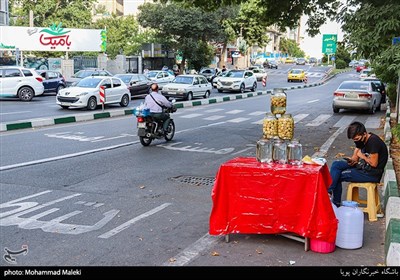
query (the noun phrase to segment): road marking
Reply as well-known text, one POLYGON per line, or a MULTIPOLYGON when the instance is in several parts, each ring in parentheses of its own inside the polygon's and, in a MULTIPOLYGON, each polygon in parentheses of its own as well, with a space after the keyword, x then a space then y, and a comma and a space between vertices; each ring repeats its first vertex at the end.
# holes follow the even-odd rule
POLYGON ((297 123, 309 115, 310 114, 297 114, 299 115, 295 115, 294 118, 294 122, 297 123))
POLYGON ((378 129, 380 126, 380 122, 381 122, 380 118, 372 117, 368 117, 364 125, 365 125, 366 128, 378 129))
POLYGON ((211 116, 203 119, 206 120, 211 120, 212 121, 217 120, 223 118, 225 118, 225 116, 213 115, 215 116, 211 116))
POLYGON ((193 113, 194 114, 190 114, 181 116, 181 118, 194 118, 200 116, 204 115, 203 114, 199 114, 193 113))
POLYGON ((0 115, 9 115, 14 114, 29 113, 33 111, 19 111, 17 112, 12 112, 4 113, 0 113, 0 115))
POLYGON ((248 118, 235 118, 237 119, 233 119, 226 121, 229 122, 237 123, 242 122, 250 119, 248 118))
POLYGON ((315 152, 312 156, 313 157, 324 157, 335 139, 342 133, 347 129, 347 125, 341 127, 329 137, 327 141, 320 147, 319 151, 315 152))
POLYGON ((245 110, 230 110, 232 111, 227 111, 226 114, 237 114, 242 112, 245 110))
POLYGON ((262 111, 257 111, 247 114, 251 116, 256 116, 266 114, 266 112, 262 111))
POLYGON ((165 203, 161 205, 136 217, 130 220, 111 230, 105 233, 98 236, 100 238, 105 238, 105 239, 115 235, 124 230, 128 228, 135 223, 140 220, 148 217, 162 210, 172 204, 170 203, 165 203))
POLYGON ((306 126, 319 126, 333 115, 327 114, 322 114, 320 115, 315 119, 311 122, 307 123, 306 126))
POLYGON ((216 109, 210 109, 203 111, 207 113, 212 113, 222 111, 226 109, 218 108, 214 108, 216 109))
POLYGON ((220 237, 216 236, 212 236, 208 234, 205 234, 204 236, 199 239, 194 243, 182 251, 182 252, 175 256, 171 258, 166 262, 160 265, 163 266, 183 266, 187 264, 195 258, 203 251, 204 251, 209 248, 215 244, 219 241, 220 237))
POLYGON ((353 116, 344 116, 332 127, 340 127, 347 126, 357 117, 353 116))
POLYGON ((308 101, 307 103, 314 103, 319 101, 319 99, 315 99, 315 100, 308 101))

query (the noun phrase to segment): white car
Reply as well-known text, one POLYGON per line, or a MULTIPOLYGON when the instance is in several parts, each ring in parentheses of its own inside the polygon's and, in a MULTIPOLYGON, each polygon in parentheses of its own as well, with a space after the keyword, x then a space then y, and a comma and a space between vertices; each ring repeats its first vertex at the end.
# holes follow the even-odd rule
POLYGON ((221 71, 219 72, 218 72, 217 76, 213 78, 215 79, 212 80, 212 86, 215 88, 217 88, 217 84, 220 78, 226 76, 226 73, 227 75, 228 71, 221 71))
POLYGON ((376 77, 375 74, 372 73, 373 70, 370 68, 366 68, 368 69, 362 69, 360 72, 360 80, 364 80, 369 77, 376 77))
POLYGON ((14 66, 5 66, 0 68, 0 97, 16 97, 23 101, 31 101, 34 96, 38 96, 44 94, 43 77, 35 70, 22 67, 14 66))
POLYGON ((197 75, 179 75, 175 78, 173 82, 166 84, 161 91, 164 96, 168 98, 172 97, 173 98, 177 98, 187 100, 191 100, 195 97, 200 97, 207 98, 211 95, 212 86, 205 76, 196 74, 197 75))
POLYGON ((100 86, 104 88, 105 97, 104 104, 113 104, 118 103, 123 107, 128 107, 130 100, 130 92, 127 86, 120 78, 105 76, 89 76, 81 80, 74 86, 63 89, 59 91, 56 97, 56 103, 64 109, 71 108, 86 108, 89 110, 93 110, 102 104, 100 97, 100 86))
POLYGON ((265 70, 260 68, 261 69, 254 69, 252 70, 257 80, 258 81, 262 81, 262 79, 264 76, 267 77, 267 74, 265 70))
POLYGON ((175 76, 169 72, 168 71, 158 70, 153 70, 151 71, 150 71, 146 74, 149 79, 158 84, 160 90, 161 89, 162 89, 165 84, 172 82, 175 78, 175 76))
POLYGON ((246 89, 250 89, 252 91, 256 91, 257 87, 257 81, 255 76, 253 72, 249 70, 230 70, 225 77, 221 77, 217 83, 218 92, 229 91, 236 91, 244 93, 246 89))

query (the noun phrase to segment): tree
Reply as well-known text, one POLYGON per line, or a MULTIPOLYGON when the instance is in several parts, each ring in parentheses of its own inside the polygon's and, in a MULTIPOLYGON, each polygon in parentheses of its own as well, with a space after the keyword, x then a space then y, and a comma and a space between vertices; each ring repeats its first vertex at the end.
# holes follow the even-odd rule
MULTIPOLYGON (((278 1, 274 0, 257 0, 259 1, 254 1, 256 6, 261 10, 256 19, 267 26, 276 25, 282 29, 288 27, 293 28, 298 26, 300 18, 303 14, 309 16, 307 23, 308 26, 307 31, 311 36, 319 34, 319 27, 325 23, 328 19, 332 19, 335 16, 340 3, 340 0, 304 0, 300 1, 296 0, 282 0, 278 1)), ((174 2, 179 2, 191 7, 200 7, 209 11, 215 10, 221 7, 249 2, 248 0, 216 0, 212 1, 208 0, 171 0, 174 2)), ((162 2, 171 2, 167 0, 162 0, 162 2)))
POLYGON ((292 57, 305 57, 305 55, 304 51, 300 49, 298 45, 295 41, 291 39, 281 38, 280 41, 280 45, 279 47, 281 51, 287 54, 292 57))
POLYGON ((146 31, 142 33, 139 33, 139 25, 134 16, 119 17, 114 14, 112 16, 100 19, 94 24, 94 28, 102 29, 106 28, 107 32, 107 49, 106 53, 110 58, 114 59, 116 55, 122 53, 126 55, 135 55, 139 54, 143 43, 146 42, 147 38, 152 36, 150 31, 146 31))

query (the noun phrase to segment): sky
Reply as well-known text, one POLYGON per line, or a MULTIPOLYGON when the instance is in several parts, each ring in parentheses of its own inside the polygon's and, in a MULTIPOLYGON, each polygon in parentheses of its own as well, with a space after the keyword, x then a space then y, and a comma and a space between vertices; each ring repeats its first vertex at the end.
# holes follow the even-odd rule
POLYGON ((337 40, 342 42, 343 38, 343 33, 341 29, 339 24, 335 22, 329 22, 320 27, 320 34, 314 37, 313 38, 307 35, 305 31, 306 27, 305 23, 307 18, 303 17, 301 21, 301 29, 300 33, 305 39, 301 40, 300 47, 306 54, 306 56, 314 57, 318 58, 322 58, 323 54, 322 53, 322 34, 338 34, 337 40))

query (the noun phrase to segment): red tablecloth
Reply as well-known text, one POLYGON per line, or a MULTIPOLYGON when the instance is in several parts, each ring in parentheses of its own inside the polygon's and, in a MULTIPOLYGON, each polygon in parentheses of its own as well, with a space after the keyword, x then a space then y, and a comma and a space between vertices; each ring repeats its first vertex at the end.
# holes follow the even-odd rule
POLYGON ((328 242, 336 242, 337 222, 327 191, 332 179, 327 166, 311 165, 296 166, 276 164, 269 165, 260 163, 254 158, 239 157, 226 162, 220 166, 212 192, 213 205, 210 217, 210 225, 209 234, 214 235, 224 235, 232 233, 256 234, 295 233, 301 236, 328 242))

